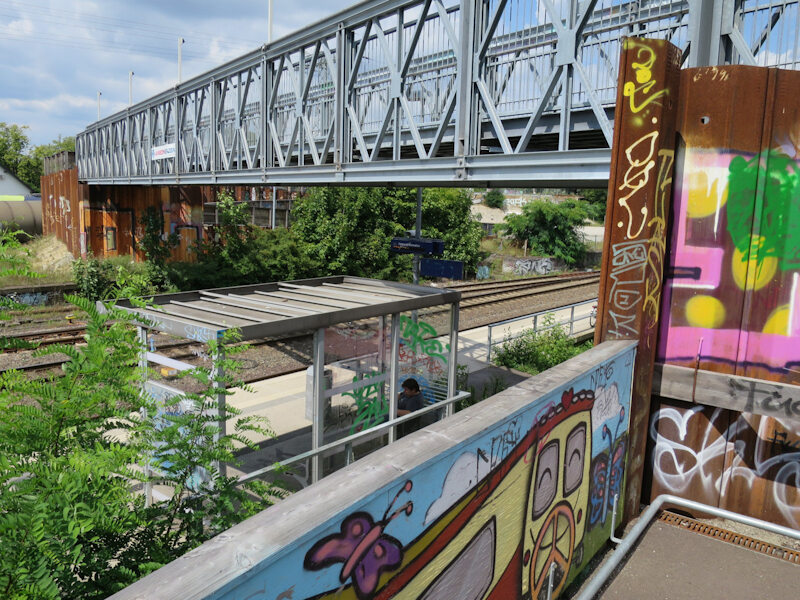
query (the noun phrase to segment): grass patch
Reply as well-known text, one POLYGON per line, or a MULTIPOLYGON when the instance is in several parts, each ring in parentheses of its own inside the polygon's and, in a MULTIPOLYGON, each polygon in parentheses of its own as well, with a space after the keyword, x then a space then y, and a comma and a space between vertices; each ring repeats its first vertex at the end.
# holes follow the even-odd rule
POLYGON ((0 277, 0 288, 18 286, 33 286, 51 283, 72 283, 72 264, 73 258, 65 244, 52 235, 47 236, 37 236, 25 242, 20 250, 9 250, 9 252, 24 252, 28 254, 29 265, 32 271, 41 276, 36 278, 13 275, 0 277))

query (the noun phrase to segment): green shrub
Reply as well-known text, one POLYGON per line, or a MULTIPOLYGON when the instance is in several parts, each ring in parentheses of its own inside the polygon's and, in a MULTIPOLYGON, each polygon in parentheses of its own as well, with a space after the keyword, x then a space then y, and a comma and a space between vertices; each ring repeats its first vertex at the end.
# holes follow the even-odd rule
MULTIPOLYGON (((65 354, 69 359, 60 375, 39 381, 14 370, 0 374, 0 594, 3 598, 90 599, 106 597, 269 505, 281 491, 257 481, 242 485, 216 468, 221 463, 236 464, 234 444, 254 445, 245 438, 249 432, 271 435, 266 423, 256 417, 239 419, 227 435, 220 435, 217 395, 233 393, 226 387, 237 386, 235 361, 224 357, 236 351, 214 342, 207 351, 215 358, 210 366, 194 369, 187 374, 201 383, 201 391, 166 401, 167 409, 140 392, 138 358, 141 350, 131 314, 108 305, 102 314, 90 300, 76 297, 69 299, 88 315, 85 346, 57 345, 38 350, 36 355, 65 354), (147 506, 143 495, 131 491, 148 483, 169 487, 168 500, 147 506), (177 402, 185 402, 181 411, 174 409, 177 402), (225 376, 214 375, 224 368, 225 376), (205 472, 201 480, 193 476, 205 472)), ((230 406, 220 417, 229 422, 238 412, 230 406)))
POLYGON ((530 252, 562 259, 570 267, 578 263, 584 256, 586 248, 577 230, 588 217, 588 203, 577 200, 566 200, 560 203, 541 201, 530 202, 523 206, 522 213, 506 215, 504 223, 497 226, 497 230, 511 236, 521 244, 527 240, 530 252))
POLYGON ((487 192, 485 196, 485 203, 488 207, 501 209, 503 207, 505 199, 503 192, 497 189, 492 189, 487 192))
POLYGON ((151 268, 150 263, 133 261, 129 256, 119 256, 102 259, 91 256, 86 259, 79 259, 73 262, 73 274, 79 295, 93 301, 116 298, 149 296, 162 291, 173 289, 160 270, 151 268))
POLYGON ((94 301, 108 297, 113 286, 113 269, 110 263, 90 255, 87 259, 79 259, 73 262, 73 276, 79 295, 90 300, 94 301))
POLYGON ((519 337, 505 341, 496 352, 494 361, 497 365, 517 369, 533 374, 537 374, 565 361, 592 347, 592 342, 588 341, 577 346, 561 326, 554 326, 555 321, 552 315, 547 315, 543 321, 542 327, 548 329, 536 331, 532 329, 527 330, 519 337))

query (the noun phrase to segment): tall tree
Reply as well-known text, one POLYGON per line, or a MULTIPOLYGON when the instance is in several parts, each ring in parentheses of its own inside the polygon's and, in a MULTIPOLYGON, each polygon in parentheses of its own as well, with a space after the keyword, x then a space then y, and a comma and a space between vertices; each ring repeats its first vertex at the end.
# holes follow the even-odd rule
POLYGON ((54 140, 50 143, 37 146, 31 146, 30 140, 26 133, 28 127, 0 122, 0 164, 36 193, 40 190, 40 179, 43 173, 43 166, 44 158, 64 150, 75 151, 75 138, 71 136, 54 140))
POLYGON ((522 213, 506 215, 505 223, 497 227, 521 243, 527 240, 529 247, 532 251, 564 260, 567 265, 572 266, 582 258, 585 252, 585 246, 577 230, 584 222, 588 216, 587 205, 584 201, 568 200, 560 203, 553 203, 545 201, 534 201, 523 206, 522 213))
MULTIPOLYGON (((346 274, 387 279, 407 279, 411 273, 409 255, 397 255, 389 252, 389 239, 394 236, 401 236, 414 227, 416 215, 416 194, 412 188, 314 188, 307 196, 296 203, 293 212, 293 230, 299 240, 308 246, 310 254, 321 264, 321 272, 328 274, 346 274)), ((474 271, 480 254, 481 229, 470 213, 471 200, 464 191, 452 189, 433 188, 424 190, 422 213, 423 234, 428 237, 441 238, 445 243, 445 258, 464 261, 466 271, 474 271)))

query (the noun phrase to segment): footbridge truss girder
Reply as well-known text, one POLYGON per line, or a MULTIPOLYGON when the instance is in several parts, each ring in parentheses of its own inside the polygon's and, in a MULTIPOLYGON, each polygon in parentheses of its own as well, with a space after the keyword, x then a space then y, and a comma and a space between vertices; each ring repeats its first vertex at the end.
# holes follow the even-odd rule
POLYGON ((604 186, 608 178, 619 53, 623 36, 661 37, 683 49, 686 65, 739 63, 798 68, 796 27, 799 0, 369 0, 93 124, 77 136, 76 151, 80 180, 97 184, 266 184, 439 185, 514 184, 604 186))

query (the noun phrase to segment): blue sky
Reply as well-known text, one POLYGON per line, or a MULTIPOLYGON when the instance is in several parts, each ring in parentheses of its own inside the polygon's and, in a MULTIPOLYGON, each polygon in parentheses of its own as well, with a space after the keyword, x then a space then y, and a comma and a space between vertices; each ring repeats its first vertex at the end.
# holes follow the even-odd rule
MULTIPOLYGON (((33 144, 44 144, 60 136, 76 135, 97 118, 97 90, 101 91, 101 117, 126 108, 128 101, 128 72, 133 71, 133 103, 138 102, 174 86, 177 81, 177 38, 184 37, 182 79, 197 75, 259 46, 267 41, 267 0, 0 0, 0 122, 29 126, 27 133, 33 144)), ((276 39, 358 3, 353 0, 274 0, 274 35, 276 39)))

